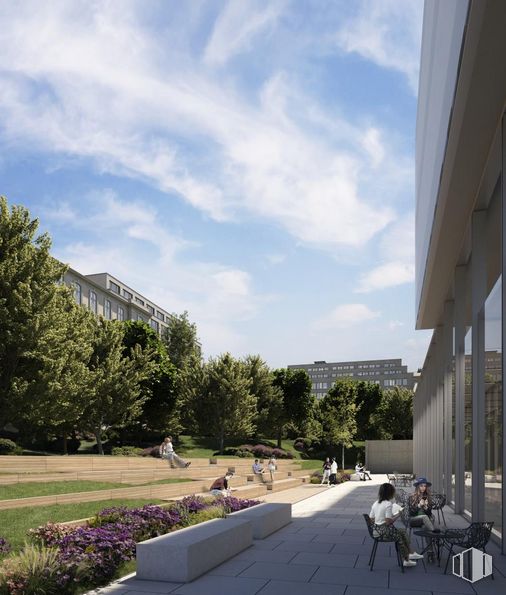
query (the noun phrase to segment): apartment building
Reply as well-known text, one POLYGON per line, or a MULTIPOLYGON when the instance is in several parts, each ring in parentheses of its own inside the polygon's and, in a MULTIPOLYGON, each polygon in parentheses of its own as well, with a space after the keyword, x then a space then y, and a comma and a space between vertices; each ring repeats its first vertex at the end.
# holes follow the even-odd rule
POLYGON ((328 363, 322 360, 309 364, 289 365, 288 368, 305 370, 311 379, 313 395, 320 399, 325 395, 338 378, 350 378, 355 380, 372 382, 378 384, 384 388, 390 388, 396 386, 413 389, 415 385, 413 373, 407 371, 407 366, 402 364, 402 359, 387 359, 383 360, 370 360, 328 363))
POLYGON ((445 494, 455 511, 469 520, 493 522, 493 537, 506 553, 504 526, 506 519, 505 430, 506 420, 503 341, 506 336, 506 296, 503 279, 506 269, 506 34, 506 2, 483 0, 425 0, 416 138, 416 304, 417 329, 434 329, 414 399, 414 473, 431 478, 434 490, 445 494))
POLYGON ((147 298, 108 273, 101 273, 89 275, 83 275, 70 267, 64 275, 64 282, 73 288, 75 300, 80 305, 86 307, 96 315, 100 315, 109 320, 140 320, 149 324, 157 333, 162 334, 167 325, 171 315, 165 310, 147 298))

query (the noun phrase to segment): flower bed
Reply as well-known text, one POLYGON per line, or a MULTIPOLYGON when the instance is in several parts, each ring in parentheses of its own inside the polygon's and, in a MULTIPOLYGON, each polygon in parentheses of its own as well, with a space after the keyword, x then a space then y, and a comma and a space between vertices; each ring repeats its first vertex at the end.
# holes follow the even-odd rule
MULTIPOLYGON (((30 542, 20 554, 5 559, 0 569, 0 595, 28 595, 37 593, 71 595, 106 584, 116 577, 122 565, 135 558, 135 543, 213 518, 224 517, 227 513, 236 511, 256 505, 258 501, 233 498, 207 498, 196 496, 189 496, 166 508, 150 505, 134 509, 120 507, 104 509, 93 518, 86 527, 71 527, 50 523, 28 532, 30 542)), ((0 537, 0 546, 9 547, 0 537)))

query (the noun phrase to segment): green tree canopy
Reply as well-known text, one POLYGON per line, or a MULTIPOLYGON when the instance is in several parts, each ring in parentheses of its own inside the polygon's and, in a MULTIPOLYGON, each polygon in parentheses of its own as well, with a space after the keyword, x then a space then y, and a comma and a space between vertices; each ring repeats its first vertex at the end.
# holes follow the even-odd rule
POLYGON ((201 433, 205 435, 212 435, 218 439, 220 453, 223 449, 226 437, 249 437, 255 432, 256 398, 250 391, 252 382, 243 363, 227 353, 217 358, 210 358, 205 366, 202 387, 200 393, 195 402, 196 417, 201 433))
POLYGON ((377 430, 381 439, 412 439, 413 433, 413 391, 409 389, 398 387, 383 391, 381 402, 375 411, 371 416, 371 423, 377 430))
POLYGON ((342 445, 342 465, 344 468, 344 448, 352 446, 357 430, 357 414, 358 410, 357 399, 357 383, 351 380, 345 379, 338 379, 319 404, 320 413, 322 425, 323 441, 324 445, 329 449, 338 445, 342 445))
POLYGON ((123 337, 124 333, 122 325, 116 321, 97 319, 95 323, 92 354, 88 364, 91 383, 88 402, 81 419, 81 427, 93 433, 96 439, 99 453, 103 455, 102 434, 105 429, 114 426, 123 426, 132 422, 140 416, 147 397, 142 390, 142 385, 151 376, 156 365, 150 352, 144 352, 138 344, 132 349, 129 356, 124 355, 123 337))
POLYGON ((374 439, 378 437, 378 433, 376 427, 371 422, 371 416, 380 404, 382 397, 382 390, 379 384, 361 381, 356 383, 356 403, 358 407, 356 414, 357 428, 356 438, 359 440, 374 439))
POLYGON ((172 314, 168 321, 168 325, 163 335, 162 339, 165 345, 171 362, 175 365, 178 370, 182 369, 188 361, 196 358, 200 359, 201 355, 201 350, 197 335, 197 328, 195 324, 190 322, 188 316, 188 312, 186 311, 182 314, 172 314))
POLYGON ((276 431, 278 447, 281 447, 282 434, 284 426, 288 423, 300 424, 310 416, 314 400, 311 394, 311 381, 307 373, 303 370, 285 368, 273 370, 273 385, 281 396, 281 400, 277 399, 273 399, 273 405, 268 413, 273 427, 276 431))
MULTIPOLYGON (((67 268, 50 256, 51 241, 47 234, 37 235, 38 219, 32 219, 28 210, 20 205, 9 208, 6 198, 0 196, 0 422, 15 421, 23 411, 30 407, 29 401, 32 397, 31 387, 37 381, 44 364, 40 359, 39 347, 53 330, 57 322, 54 317, 59 310, 53 306, 59 293, 58 283, 67 268)), ((65 349, 63 344, 57 358, 63 357, 65 349)))
POLYGON ((162 432, 169 432, 177 436, 180 430, 178 404, 178 373, 176 368, 169 359, 166 348, 156 332, 149 325, 142 321, 125 321, 123 325, 123 356, 128 358, 133 354, 136 358, 136 346, 140 347, 144 355, 149 357, 154 364, 150 375, 140 385, 141 391, 140 395, 144 400, 141 412, 135 423, 142 428, 162 432))

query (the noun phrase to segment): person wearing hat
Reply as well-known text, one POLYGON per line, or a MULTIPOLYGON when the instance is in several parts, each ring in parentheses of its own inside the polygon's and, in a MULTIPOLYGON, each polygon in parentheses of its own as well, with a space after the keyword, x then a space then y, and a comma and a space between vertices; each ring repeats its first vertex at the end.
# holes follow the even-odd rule
POLYGON ((422 527, 430 531, 434 530, 434 525, 432 521, 432 500, 429 488, 433 485, 424 477, 419 477, 413 484, 415 491, 408 499, 409 512, 411 519, 409 524, 413 527, 422 527))

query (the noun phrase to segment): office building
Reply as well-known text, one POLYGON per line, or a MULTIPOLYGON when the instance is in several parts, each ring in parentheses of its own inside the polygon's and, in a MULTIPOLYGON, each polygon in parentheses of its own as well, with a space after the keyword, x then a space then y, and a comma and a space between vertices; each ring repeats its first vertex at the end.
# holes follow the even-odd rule
POLYGON ((359 381, 366 381, 378 384, 383 388, 390 388, 396 386, 413 389, 415 384, 413 373, 407 371, 407 366, 403 365, 401 359, 387 359, 383 360, 370 360, 328 363, 324 361, 316 361, 310 364, 289 365, 288 368, 305 370, 311 379, 313 395, 320 399, 325 395, 337 379, 348 378, 359 381))
POLYGON ((140 320, 146 322, 158 333, 162 334, 167 325, 171 315, 165 310, 156 304, 108 273, 103 273, 88 275, 83 275, 69 267, 64 276, 64 282, 73 288, 75 300, 78 304, 88 308, 96 315, 100 315, 109 320, 140 320))
POLYGON ((434 329, 415 395, 414 408, 414 473, 430 478, 436 491, 445 493, 455 512, 473 521, 490 521, 494 522, 493 537, 506 553, 504 534, 506 495, 503 467, 506 456, 504 434, 506 415, 503 375, 504 367, 503 339, 506 330, 505 299, 503 276, 505 267, 506 135, 506 2, 477 0, 426 0, 423 26, 416 140, 416 319, 418 329, 434 329))

